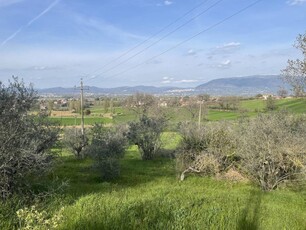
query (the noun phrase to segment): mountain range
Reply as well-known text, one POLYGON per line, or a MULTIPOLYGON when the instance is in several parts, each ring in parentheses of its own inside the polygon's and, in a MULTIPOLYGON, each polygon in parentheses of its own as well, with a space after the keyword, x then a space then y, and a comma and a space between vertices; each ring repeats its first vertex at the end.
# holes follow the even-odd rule
MULTIPOLYGON (((163 95, 179 95, 206 94, 217 96, 231 95, 244 96, 252 96, 258 94, 276 94, 279 89, 282 88, 289 90, 289 85, 283 83, 279 75, 254 75, 254 76, 223 78, 212 80, 193 88, 165 87, 144 86, 124 87, 108 88, 88 87, 84 87, 87 94, 98 95, 129 95, 137 93, 145 93, 163 95)), ((41 95, 74 95, 80 92, 75 88, 70 88, 54 87, 56 88, 38 89, 38 93, 41 95)))

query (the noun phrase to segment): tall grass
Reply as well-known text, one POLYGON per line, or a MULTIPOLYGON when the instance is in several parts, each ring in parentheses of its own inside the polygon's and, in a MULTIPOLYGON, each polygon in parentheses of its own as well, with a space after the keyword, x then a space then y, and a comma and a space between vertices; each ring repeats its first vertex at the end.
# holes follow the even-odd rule
POLYGON ((304 229, 306 221, 305 193, 282 190, 266 193, 262 192, 251 184, 241 183, 231 183, 224 181, 218 181, 208 178, 189 177, 185 182, 179 182, 175 177, 173 160, 160 159, 150 162, 142 162, 136 150, 132 148, 122 162, 122 177, 111 183, 96 182, 91 185, 100 184, 101 190, 95 188, 91 192, 87 190, 85 194, 79 196, 73 204, 66 206, 65 215, 65 222, 61 225, 61 229, 304 229))
MULTIPOLYGON (((189 177, 183 182, 179 182, 176 178, 174 161, 170 159, 156 159, 152 161, 142 161, 136 147, 132 146, 127 152, 126 156, 121 162, 122 170, 120 178, 110 182, 103 182, 96 171, 89 166, 93 163, 89 159, 77 160, 70 156, 62 157, 57 169, 45 179, 45 184, 52 178, 69 179, 70 186, 64 192, 39 202, 39 208, 46 210, 53 216, 61 207, 65 207, 64 218, 59 229, 305 229, 306 223, 306 192, 282 189, 268 193, 264 193, 250 183, 235 183, 207 178, 189 177)), ((12 203, 17 207, 13 208, 8 205, 0 204, 0 229, 11 229, 17 222, 13 212, 27 204, 16 199, 12 203), (7 210, 11 210, 8 216, 7 210)))

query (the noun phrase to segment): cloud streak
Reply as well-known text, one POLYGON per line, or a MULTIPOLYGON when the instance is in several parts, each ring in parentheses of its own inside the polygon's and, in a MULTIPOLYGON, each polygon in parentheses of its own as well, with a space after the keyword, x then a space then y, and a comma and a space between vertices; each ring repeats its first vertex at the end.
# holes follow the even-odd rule
MULTIPOLYGON (((10 40, 14 39, 20 32, 30 26, 36 21, 42 17, 44 15, 49 12, 52 8, 58 4, 61 0, 56 0, 53 2, 45 9, 35 17, 28 22, 25 26, 22 26, 11 35, 7 38, 1 43, 0 47, 2 47, 7 44, 10 40)), ((17 1, 12 1, 15 2, 17 1)))
POLYGON ((119 38, 123 37, 131 39, 142 40, 146 38, 139 35, 128 32, 109 23, 100 19, 96 19, 91 17, 85 17, 81 15, 77 14, 73 14, 72 16, 77 24, 83 26, 90 28, 99 32, 101 32, 106 35, 115 38, 119 38))
POLYGON ((288 0, 287 3, 288 4, 293 6, 296 5, 300 5, 306 3, 306 0, 288 0))
POLYGON ((0 0, 0 8, 3 7, 4 7, 14 4, 24 1, 25 0, 0 0))

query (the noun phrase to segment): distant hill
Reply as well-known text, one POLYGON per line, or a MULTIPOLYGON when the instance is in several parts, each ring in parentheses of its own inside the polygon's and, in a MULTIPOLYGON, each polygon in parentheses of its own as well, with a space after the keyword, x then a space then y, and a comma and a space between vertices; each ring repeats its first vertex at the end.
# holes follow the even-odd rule
MULTIPOLYGON (((86 89, 86 93, 90 94, 105 95, 111 94, 112 95, 129 95, 137 93, 159 94, 165 94, 173 91, 180 90, 180 88, 176 87, 165 87, 143 86, 138 86, 130 87, 124 86, 122 87, 110 88, 88 87, 83 87, 86 89)), ((62 95, 72 95, 79 94, 79 90, 75 88, 70 88, 54 87, 56 88, 38 89, 38 93, 41 95, 45 94, 62 95)))
POLYGON ((282 87, 289 90, 289 86, 283 83, 279 75, 259 75, 255 76, 240 77, 230 78, 226 78, 216 79, 200 85, 195 88, 195 93, 205 93, 213 95, 253 95, 261 93, 262 94, 276 94, 278 90, 282 87))
MULTIPOLYGON (((137 93, 143 93, 165 95, 187 95, 207 93, 208 94, 218 96, 226 95, 249 96, 255 95, 260 93, 263 94, 276 94, 278 90, 282 87, 289 91, 289 86, 284 84, 278 75, 256 75, 258 76, 253 76, 229 78, 224 78, 212 80, 206 83, 193 88, 165 87, 143 86, 125 87, 108 88, 86 87, 86 94, 103 95, 129 95, 137 93)), ((41 89, 37 91, 41 95, 74 95, 79 94, 79 91, 74 88, 70 88, 54 87, 56 88, 41 89)))

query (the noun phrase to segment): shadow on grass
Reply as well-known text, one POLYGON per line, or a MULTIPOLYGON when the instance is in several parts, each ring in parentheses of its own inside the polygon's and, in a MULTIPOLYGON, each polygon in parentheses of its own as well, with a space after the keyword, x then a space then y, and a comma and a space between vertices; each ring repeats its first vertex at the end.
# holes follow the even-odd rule
POLYGON ((238 224, 237 229, 242 230, 255 230, 259 229, 260 225, 259 217, 260 215, 260 209, 262 198, 263 193, 260 191, 255 191, 257 190, 253 191, 252 191, 246 204, 246 208, 242 210, 241 216, 240 217, 238 221, 238 224))
POLYGON ((118 191, 130 187, 137 186, 157 180, 160 178, 171 178, 175 181, 175 165, 173 159, 165 158, 160 157, 154 160, 146 161, 141 160, 140 156, 137 150, 129 150, 121 161, 120 177, 111 181, 104 181, 102 180, 98 170, 93 167, 94 162, 90 159, 84 159, 80 160, 76 159, 72 156, 64 156, 54 171, 53 175, 61 180, 68 180, 69 184, 68 188, 63 193, 71 196, 75 199, 82 196, 99 192, 100 193, 118 191))

